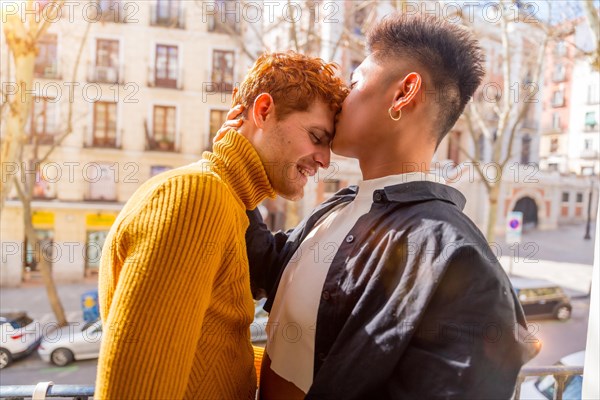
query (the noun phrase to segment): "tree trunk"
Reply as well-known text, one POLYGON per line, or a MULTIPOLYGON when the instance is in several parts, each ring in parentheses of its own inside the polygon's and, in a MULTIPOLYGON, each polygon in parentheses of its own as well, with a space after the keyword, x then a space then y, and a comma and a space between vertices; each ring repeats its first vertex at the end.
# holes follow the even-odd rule
POLYGON ((0 212, 3 210, 4 202, 12 188, 12 176, 18 176, 21 166, 19 162, 22 152, 25 140, 24 130, 30 110, 31 104, 31 95, 25 91, 32 91, 33 85, 33 78, 35 58, 35 52, 33 51, 19 57, 15 57, 15 82, 13 83, 15 92, 13 97, 6 106, 9 108, 7 118, 5 122, 5 137, 2 143, 2 182, 0 188, 0 212))
POLYGON ((488 216, 486 238, 489 244, 495 242, 495 229, 497 221, 498 202, 499 200, 500 186, 501 182, 500 181, 494 184, 493 183, 488 193, 489 203, 488 216))
MULTIPOLYGON (((26 241, 31 244, 33 251, 34 259, 40 271, 46 289, 49 302, 56 319, 59 326, 64 326, 68 323, 66 319, 65 312, 57 292, 55 283, 52 276, 50 260, 53 258, 51 252, 52 248, 48 243, 44 243, 38 238, 33 225, 31 201, 32 201, 32 195, 36 177, 29 175, 25 177, 24 188, 26 189, 23 191, 19 182, 15 183, 23 208, 23 219, 25 231, 26 241)), ((29 169, 33 167, 33 163, 30 162, 29 169)))

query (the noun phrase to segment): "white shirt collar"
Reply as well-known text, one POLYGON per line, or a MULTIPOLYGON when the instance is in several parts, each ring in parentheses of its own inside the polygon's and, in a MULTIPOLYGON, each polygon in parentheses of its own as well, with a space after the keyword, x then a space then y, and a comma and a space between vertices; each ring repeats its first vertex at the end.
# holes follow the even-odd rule
POLYGON ((362 197, 366 196, 371 198, 375 190, 382 189, 387 186, 389 186, 411 182, 422 181, 437 182, 435 183, 446 184, 446 181, 440 176, 430 173, 417 171, 408 173, 393 175, 367 180, 362 180, 358 182, 359 191, 358 192, 357 197, 362 197))

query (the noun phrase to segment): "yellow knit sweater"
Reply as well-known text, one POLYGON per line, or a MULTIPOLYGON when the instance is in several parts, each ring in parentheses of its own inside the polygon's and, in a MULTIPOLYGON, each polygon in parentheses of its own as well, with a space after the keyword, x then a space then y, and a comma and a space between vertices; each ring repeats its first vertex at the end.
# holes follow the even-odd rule
POLYGON ((104 331, 98 367, 95 399, 254 399, 256 379, 249 329, 254 313, 245 243, 245 233, 248 223, 244 210, 255 208, 262 200, 275 194, 256 151, 244 137, 231 130, 214 148, 214 153, 204 152, 202 160, 190 165, 169 171, 150 179, 138 189, 124 207, 109 233, 102 255, 99 282, 100 308, 104 331))

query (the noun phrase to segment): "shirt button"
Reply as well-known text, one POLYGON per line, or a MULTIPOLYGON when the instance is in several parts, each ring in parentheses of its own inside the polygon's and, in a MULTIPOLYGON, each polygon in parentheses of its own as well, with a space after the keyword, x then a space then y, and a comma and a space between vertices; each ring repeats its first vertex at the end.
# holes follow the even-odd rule
POLYGON ((320 361, 324 361, 325 359, 325 354, 323 353, 318 353, 318 358, 320 361))
POLYGON ((350 243, 354 241, 354 236, 352 235, 348 235, 346 238, 346 242, 350 243))
POLYGON ((329 292, 327 291, 323 291, 322 296, 323 299, 325 300, 329 300, 330 298, 331 297, 329 292))
POLYGON ((382 196, 381 194, 377 192, 377 193, 374 194, 374 197, 375 201, 380 201, 382 200, 382 196))

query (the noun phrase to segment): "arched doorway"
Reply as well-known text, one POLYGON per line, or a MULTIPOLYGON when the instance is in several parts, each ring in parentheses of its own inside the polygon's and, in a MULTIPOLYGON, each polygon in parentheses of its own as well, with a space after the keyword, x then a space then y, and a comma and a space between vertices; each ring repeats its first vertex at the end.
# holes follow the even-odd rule
POLYGON ((536 228, 538 224, 538 208, 535 200, 530 197, 523 197, 517 201, 512 211, 519 211, 523 213, 523 229, 527 230, 536 228))

